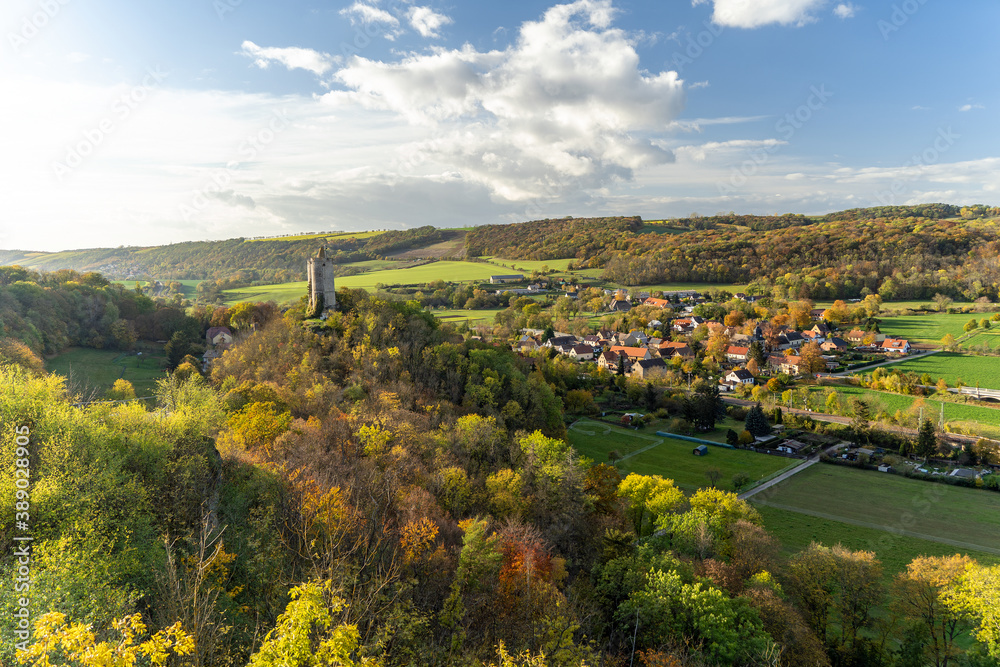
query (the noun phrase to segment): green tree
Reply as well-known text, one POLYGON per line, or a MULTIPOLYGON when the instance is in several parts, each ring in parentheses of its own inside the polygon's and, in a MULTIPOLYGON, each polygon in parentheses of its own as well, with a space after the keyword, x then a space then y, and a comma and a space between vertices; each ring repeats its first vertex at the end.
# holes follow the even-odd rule
POLYGON ((975 636, 984 645, 992 658, 1000 661, 1000 565, 991 566, 969 565, 963 574, 951 585, 947 587, 944 594, 945 602, 949 609, 972 620, 975 626, 975 636))
POLYGON ((767 435, 771 432, 771 427, 766 418, 759 402, 748 411, 745 420, 745 429, 755 437, 761 437, 767 435))
POLYGON ((852 405, 854 413, 851 424, 851 429, 854 434, 855 443, 860 444, 866 443, 869 429, 869 423, 871 418, 870 411, 870 406, 868 402, 862 399, 852 399, 852 405))
POLYGON ((923 457, 925 460, 934 454, 937 448, 937 439, 934 424, 931 420, 925 419, 921 424, 918 433, 918 438, 915 453, 919 456, 923 457))
POLYGON ((656 520, 674 511, 684 503, 684 495, 674 484, 673 480, 656 475, 649 476, 630 473, 618 486, 618 496, 626 500, 627 507, 636 535, 641 536, 648 533, 656 520))
POLYGON ((964 325, 963 330, 967 333, 976 330, 979 326, 979 324, 975 318, 972 318, 964 325))
POLYGON ((764 368, 766 361, 766 357, 763 346, 760 341, 751 341, 748 352, 748 360, 754 360, 759 368, 764 368))
POLYGON ((330 596, 330 582, 322 583, 308 583, 292 589, 290 593, 291 600, 285 610, 278 618, 276 627, 268 633, 257 652, 252 656, 248 667, 352 667, 376 664, 371 659, 354 659, 360 636, 355 625, 334 625, 334 615, 340 612, 344 605, 344 600, 330 596))

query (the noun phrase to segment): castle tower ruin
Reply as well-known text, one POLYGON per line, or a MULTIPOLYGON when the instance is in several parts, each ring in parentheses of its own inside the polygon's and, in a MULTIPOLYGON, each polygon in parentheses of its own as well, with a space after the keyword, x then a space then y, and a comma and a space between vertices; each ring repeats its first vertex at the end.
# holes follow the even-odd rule
POLYGON ((325 317, 328 312, 336 308, 336 299, 334 273, 335 267, 334 262, 326 257, 325 247, 321 247, 318 256, 309 259, 307 266, 309 297, 309 312, 318 317, 325 317))

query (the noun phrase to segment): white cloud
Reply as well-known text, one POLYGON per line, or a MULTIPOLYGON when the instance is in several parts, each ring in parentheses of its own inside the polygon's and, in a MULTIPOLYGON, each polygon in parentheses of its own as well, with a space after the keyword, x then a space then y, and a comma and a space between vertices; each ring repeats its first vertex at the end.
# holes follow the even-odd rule
POLYGON ((440 36, 439 32, 440 28, 453 22, 451 18, 443 14, 436 12, 429 7, 423 6, 412 6, 407 13, 407 17, 414 30, 424 37, 429 38, 436 38, 440 36))
POLYGON ((727 27, 755 28, 771 24, 791 25, 800 26, 815 20, 814 12, 826 4, 827 0, 692 0, 693 6, 712 2, 714 7, 712 18, 714 22, 727 27))
POLYGON ((853 3, 847 2, 849 3, 841 3, 836 6, 833 11, 834 15, 842 19, 853 18, 856 14, 857 8, 853 3))
POLYGON ((700 162, 704 161, 710 156, 719 156, 723 154, 732 154, 738 152, 742 153, 755 148, 767 148, 774 149, 779 146, 786 145, 786 141, 775 139, 767 139, 763 140, 733 140, 721 142, 708 142, 703 144, 691 146, 680 146, 675 149, 678 159, 682 156, 694 161, 700 162))
POLYGON ((963 112, 967 112, 976 109, 984 109, 985 107, 980 104, 966 104, 960 107, 959 106, 959 111, 963 112))
POLYGON ((283 65, 289 70, 302 69, 312 72, 317 75, 322 75, 329 71, 339 59, 328 54, 305 48, 293 47, 280 48, 276 47, 261 47, 249 40, 241 44, 242 54, 253 59, 255 65, 263 69, 267 68, 273 61, 283 65))
POLYGON ((338 13, 348 17, 353 25, 361 24, 366 25, 386 25, 389 29, 384 32, 382 36, 391 41, 401 34, 399 20, 387 11, 360 1, 356 1, 349 7, 343 9, 338 13))
POLYGON ((710 86, 710 83, 707 81, 702 81, 693 83, 689 86, 689 90, 694 90, 702 88, 706 88, 710 86))
POLYGON ((509 200, 549 197, 573 188, 598 188, 617 180, 631 178, 635 169, 672 160, 671 152, 653 144, 645 134, 663 133, 683 107, 683 85, 674 72, 650 74, 641 69, 632 36, 612 26, 614 10, 609 0, 581 0, 550 8, 540 20, 523 23, 514 44, 503 51, 479 52, 469 45, 457 50, 435 49, 429 54, 411 54, 391 64, 357 57, 333 76, 347 89, 326 94, 325 99, 340 108, 354 106, 397 113, 412 123, 428 127, 435 135, 415 148, 424 158, 461 173, 465 179, 486 184, 498 197, 509 200))

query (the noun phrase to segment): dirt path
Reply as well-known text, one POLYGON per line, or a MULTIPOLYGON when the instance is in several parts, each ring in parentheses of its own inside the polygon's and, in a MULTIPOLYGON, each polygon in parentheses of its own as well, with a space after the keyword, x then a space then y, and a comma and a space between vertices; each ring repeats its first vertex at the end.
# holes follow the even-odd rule
POLYGON ((738 498, 741 500, 747 500, 758 493, 784 481, 794 475, 810 467, 819 461, 819 457, 813 457, 803 462, 794 468, 746 492, 739 494, 738 498))

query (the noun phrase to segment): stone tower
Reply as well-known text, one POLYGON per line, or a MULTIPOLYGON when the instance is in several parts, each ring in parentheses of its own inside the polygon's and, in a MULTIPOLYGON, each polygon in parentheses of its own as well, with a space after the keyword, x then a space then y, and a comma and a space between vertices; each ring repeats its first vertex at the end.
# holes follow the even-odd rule
POLYGON ((321 247, 318 256, 309 259, 307 267, 309 296, 309 311, 319 317, 325 317, 328 312, 336 308, 336 299, 334 275, 334 262, 326 257, 325 247, 321 247))

